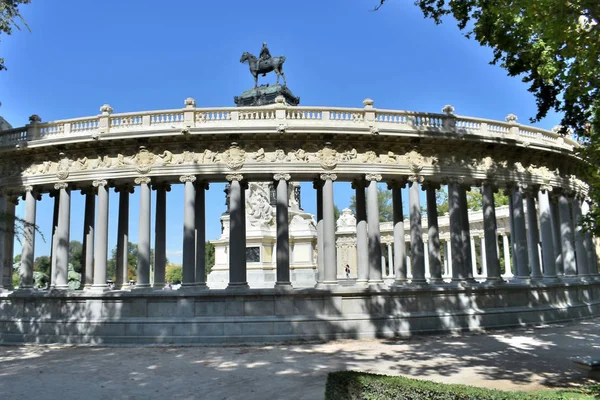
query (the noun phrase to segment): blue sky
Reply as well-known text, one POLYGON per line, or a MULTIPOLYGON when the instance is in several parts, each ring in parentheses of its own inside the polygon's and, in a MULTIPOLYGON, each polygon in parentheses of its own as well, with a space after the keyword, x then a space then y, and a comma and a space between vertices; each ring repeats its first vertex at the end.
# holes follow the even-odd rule
MULTIPOLYGON (((232 106, 234 96, 251 87, 253 82, 246 65, 238 63, 244 50, 259 54, 262 42, 268 42, 271 55, 286 55, 285 71, 289 88, 301 99, 301 105, 361 107, 363 98, 371 97, 379 108, 437 112, 446 104, 453 104, 457 114, 502 120, 508 113, 515 113, 523 124, 536 113, 534 98, 518 78, 509 78, 500 67, 487 64, 492 58, 491 50, 463 37, 451 19, 439 26, 424 18, 412 0, 390 0, 377 12, 371 12, 378 0, 305 0, 301 2, 265 0, 253 2, 239 0, 221 1, 203 1, 107 0, 100 2, 65 0, 54 2, 36 0, 21 9, 31 30, 14 31, 12 36, 1 38, 0 53, 5 58, 8 71, 0 72, 0 114, 14 126, 24 125, 31 114, 38 114, 45 121, 99 114, 100 105, 108 103, 118 112, 181 108, 186 97, 195 97, 198 107, 232 106)), ((168 258, 179 263, 182 238, 182 188, 177 185, 168 196, 168 258)), ((207 194, 207 238, 216 239, 221 231, 218 217, 224 209, 223 184, 216 183, 207 194)), ((74 191, 72 206, 72 239, 82 240, 83 197, 74 191)), ((47 238, 51 227, 52 203, 46 194, 38 206, 38 224, 47 238)), ((352 192, 348 183, 336 183, 335 200, 340 209, 347 206, 352 192)), ((110 198, 110 249, 116 244, 117 198, 113 193, 110 198)), ((132 241, 137 241, 137 207, 140 195, 136 192, 131 198, 130 228, 132 241)), ((303 207, 310 212, 315 210, 314 190, 307 183, 303 188, 303 207)), ((559 122, 559 116, 553 114, 537 125, 548 130, 559 122)), ((35 256, 49 254, 49 244, 37 238, 35 256)), ((259 82, 274 82, 275 77, 268 76, 259 82)))

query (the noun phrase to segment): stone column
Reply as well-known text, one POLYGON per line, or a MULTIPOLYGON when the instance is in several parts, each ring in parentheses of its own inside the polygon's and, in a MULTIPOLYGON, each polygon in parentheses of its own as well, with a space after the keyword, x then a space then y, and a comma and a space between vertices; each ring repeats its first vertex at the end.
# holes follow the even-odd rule
POLYGON ((468 216, 469 212, 466 193, 468 187, 460 184, 459 189, 459 195, 461 219, 461 228, 463 260, 464 261, 462 267, 465 281, 473 282, 474 280, 472 271, 473 271, 472 266, 474 262, 472 255, 470 235, 470 225, 468 216))
POLYGON ((471 235, 470 237, 471 261, 471 269, 473 277, 477 277, 479 274, 478 275, 477 262, 477 257, 475 243, 475 236, 471 235))
POLYGON ((429 183, 422 185, 426 191, 427 207, 428 229, 428 260, 430 275, 430 283, 443 283, 442 274, 439 232, 437 207, 436 194, 436 190, 440 188, 439 184, 435 183, 429 183))
POLYGON ((552 188, 549 186, 542 185, 538 191, 538 199, 539 213, 542 254, 542 260, 543 274, 545 279, 553 280, 557 278, 556 271, 556 261, 554 249, 554 239, 552 219, 549 197, 549 192, 552 188))
MULTIPOLYGON (((195 282, 196 252, 196 239, 195 235, 196 231, 195 223, 196 219, 195 213, 196 207, 195 201, 196 197, 196 192, 194 184, 196 177, 193 175, 185 175, 180 177, 180 182, 184 183, 184 204, 183 209, 184 215, 183 238, 182 271, 182 287, 188 287, 193 286, 195 282)), ((230 237, 230 245, 232 241, 230 237)))
MULTIPOLYGON (((486 256, 486 249, 485 236, 481 236, 480 239, 481 259, 482 271, 481 275, 486 279, 484 280, 488 280, 488 273, 486 256)), ((500 269, 498 268, 498 278, 500 274, 500 269)), ((499 261, 498 263, 498 267, 499 267, 499 261)))
MULTIPOLYGON (((337 179, 337 175, 333 173, 324 173, 319 176, 324 181, 323 190, 323 252, 324 270, 325 278, 322 284, 329 285, 337 285, 337 273, 336 250, 334 204, 334 199, 333 182, 337 179)), ((380 261, 380 257, 377 259, 380 261)))
POLYGON ((353 181, 352 186, 355 190, 356 206, 356 229, 357 251, 357 284, 367 284, 369 277, 369 250, 367 227, 366 205, 365 194, 365 184, 362 178, 353 181))
POLYGON ((51 263, 50 274, 50 285, 54 286, 56 282, 57 274, 56 258, 57 252, 56 253, 57 241, 58 218, 59 212, 59 207, 60 199, 59 192, 53 189, 49 194, 51 198, 54 198, 53 217, 51 239, 50 238, 51 243, 50 256, 51 263))
POLYGON ((239 174, 230 174, 225 177, 230 183, 230 235, 229 258, 229 282, 228 289, 243 289, 249 287, 247 281, 246 254, 245 210, 245 185, 243 182, 243 175, 239 174))
MULTIPOLYGON (((484 237, 481 242, 483 270, 486 272, 486 281, 493 282, 501 281, 501 274, 498 251, 497 244, 497 221, 495 211, 495 203, 492 185, 490 181, 484 181, 481 186, 482 198, 482 206, 484 230, 484 237)), ((506 250, 508 250, 506 235, 504 235, 505 243, 505 264, 508 272, 510 266, 510 260, 506 250)))
POLYGON ((109 289, 106 281, 108 250, 108 229, 109 209, 108 186, 106 180, 96 180, 91 183, 97 188, 98 204, 95 238, 94 249, 94 280, 91 290, 103 291, 109 289))
POLYGON ((575 255, 575 250, 572 227, 571 212, 569 204, 570 203, 569 199, 564 191, 560 192, 558 200, 559 217, 561 237, 562 253, 562 257, 565 277, 574 278, 577 274, 575 255))
MULTIPOLYGON (((589 231, 585 231, 584 235, 585 237, 584 241, 586 253, 587 267, 588 274, 593 278, 598 278, 598 268, 594 244, 591 233, 589 231)), ((582 202, 582 216, 585 217, 589 212, 589 203, 587 200, 582 202)), ((10 203, 7 204, 10 206, 10 203)))
POLYGON ((22 241, 22 247, 20 273, 20 280, 19 289, 29 289, 33 288, 33 267, 34 259, 35 237, 36 209, 36 202, 40 199, 40 195, 36 192, 32 186, 26 186, 24 198, 25 202, 25 214, 22 241))
POLYGON ((529 264, 531 271, 531 278, 537 280, 542 279, 543 277, 541 270, 538 247, 539 237, 537 214, 535 202, 535 192, 532 190, 525 192, 527 209, 527 223, 528 227, 527 234, 529 264))
MULTIPOLYGON (((5 245, 5 240, 8 240, 8 233, 6 229, 6 224, 3 224, 3 226, 0 226, 0 294, 4 288, 4 275, 5 245)), ((8 219, 6 215, 6 203, 7 203, 5 194, 0 190, 0 214, 4 216, 3 220, 7 221, 8 219)))
POLYGON ((550 208, 552 225, 553 239, 553 248, 555 260, 556 268, 555 266, 556 275, 560 277, 564 276, 564 269, 562 251, 562 243, 560 227, 560 222, 558 202, 558 195, 555 194, 550 196, 550 208))
POLYGON ((392 191, 393 215, 393 224, 394 246, 393 252, 394 258, 393 262, 395 273, 395 278, 394 285, 404 285, 407 281, 407 275, 405 241, 404 220, 402 206, 402 198, 401 189, 405 184, 395 181, 388 184, 388 188, 392 191))
POLYGON ((288 189, 288 182, 291 178, 289 174, 283 174, 279 173, 274 175, 274 179, 276 187, 276 227, 277 231, 276 264, 276 287, 287 287, 291 288, 290 273, 290 259, 289 236, 289 221, 288 210, 289 206, 288 189))
POLYGON ((444 240, 444 252, 445 250, 444 265, 445 269, 444 273, 445 277, 450 277, 452 276, 451 271, 451 247, 450 240, 444 240))
POLYGON ((153 286, 154 289, 161 290, 165 287, 166 258, 166 209, 167 205, 166 196, 171 189, 170 184, 163 182, 153 184, 153 189, 156 190, 156 203, 155 226, 155 248, 153 286))
POLYGON ((94 240, 95 218, 95 213, 96 197, 94 191, 89 187, 81 190, 81 194, 85 196, 84 221, 83 235, 82 252, 82 269, 81 274, 82 278, 81 287, 83 289, 90 289, 93 283, 94 253, 94 240))
POLYGON ((323 242, 323 182, 319 179, 315 179, 313 182, 313 186, 316 191, 317 233, 317 284, 321 283, 325 280, 325 276, 323 242))
POLYGON ((422 231, 421 210, 419 195, 420 190, 419 185, 419 177, 412 176, 409 191, 410 228, 411 246, 411 261, 412 283, 417 284, 426 284, 425 274, 424 253, 424 248, 422 231))
POLYGON ((5 221, 5 235, 3 251, 3 258, 1 261, 4 265, 4 270, 2 275, 0 275, 0 281, 3 281, 3 285, 0 284, 4 289, 11 290, 13 289, 13 283, 12 278, 13 270, 14 248, 14 241, 15 237, 14 224, 15 208, 18 201, 18 197, 8 193, 4 193, 6 200, 6 206, 5 211, 7 217, 5 221))
POLYGON ((369 284, 378 284, 382 283, 381 242, 380 244, 379 209, 377 183, 382 179, 381 175, 375 174, 366 174, 365 178, 368 182, 367 193, 367 214, 368 236, 369 260, 369 284))
POLYGON ((388 269, 386 275, 388 277, 392 277, 394 276, 393 253, 392 248, 392 244, 390 243, 386 243, 387 250, 388 256, 388 269))
POLYGON ((462 216, 460 196, 460 183, 453 181, 448 184, 448 192, 449 214, 450 225, 449 229, 450 233, 450 239, 452 274, 452 280, 456 282, 463 281, 467 278, 464 272, 464 264, 462 228, 462 216))
POLYGON ((196 280, 195 285, 199 288, 207 288, 206 281, 206 260, 205 256, 206 250, 206 218, 205 213, 206 209, 205 202, 205 191, 209 188, 209 184, 204 181, 198 181, 195 183, 196 187, 196 209, 195 214, 196 220, 195 224, 196 230, 196 267, 195 276, 196 280))
POLYGON ((510 247, 508 236, 506 232, 504 232, 500 235, 502 236, 503 244, 503 250, 505 266, 505 276, 512 279, 513 275, 511 265, 511 257, 510 250, 509 245, 510 247))
POLYGON ((128 264, 129 222, 129 203, 130 195, 134 190, 132 185, 126 185, 128 184, 115 187, 115 192, 119 193, 119 203, 118 218, 117 237, 116 260, 116 271, 115 288, 123 290, 125 289, 129 289, 128 264))
POLYGON ((136 178, 134 182, 140 186, 140 206, 139 213, 138 236, 137 278, 135 289, 146 289, 150 287, 150 242, 151 234, 150 230, 151 222, 151 208, 150 177, 145 176, 136 178))
POLYGON ((516 256, 515 274, 515 278, 521 280, 526 280, 530 278, 529 269, 529 262, 527 248, 527 240, 525 224, 525 219, 523 205, 523 193, 521 188, 517 186, 518 187, 513 187, 509 190, 512 200, 512 206, 509 211, 513 217, 514 231, 511 232, 511 236, 513 240, 513 251, 516 256))
POLYGON ((590 276, 589 272, 587 256, 587 251, 585 241, 585 234, 581 225, 582 217, 582 211, 581 204, 582 200, 579 195, 573 198, 572 205, 573 222, 574 228, 575 250, 578 277, 583 278, 590 276))
POLYGON ((60 199, 59 202, 59 206, 58 227, 56 233, 56 280, 53 286, 57 289, 68 289, 68 267, 69 245, 70 219, 70 191, 67 183, 62 182, 54 185, 54 189, 59 191, 58 195, 60 199))

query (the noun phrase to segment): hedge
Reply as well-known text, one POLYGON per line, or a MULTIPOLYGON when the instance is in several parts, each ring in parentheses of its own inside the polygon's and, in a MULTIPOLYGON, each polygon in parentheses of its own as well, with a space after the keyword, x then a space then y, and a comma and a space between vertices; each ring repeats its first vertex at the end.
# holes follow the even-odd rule
POLYGON ((455 384, 444 384, 428 381, 395 376, 390 376, 349 371, 329 373, 325 393, 326 400, 423 400, 543 400, 570 399, 594 399, 594 395, 587 395, 575 392, 555 391, 515 392, 480 388, 455 384))

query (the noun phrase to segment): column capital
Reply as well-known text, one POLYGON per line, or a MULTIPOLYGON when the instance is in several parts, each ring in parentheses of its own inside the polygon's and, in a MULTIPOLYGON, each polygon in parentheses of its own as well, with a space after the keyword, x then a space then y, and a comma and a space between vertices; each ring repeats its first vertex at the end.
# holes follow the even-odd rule
POLYGON ((334 181, 337 179, 337 174, 333 173, 323 173, 321 174, 320 175, 320 179, 323 181, 329 180, 334 181))
POLYGON ((365 182, 364 178, 361 177, 361 178, 354 179, 351 184, 352 189, 356 189, 360 188, 364 189, 365 187, 365 182))
POLYGON ((387 183, 387 186, 389 190, 394 189, 401 189, 405 187, 407 180, 405 179, 396 179, 387 183))
POLYGON ((423 183, 421 188, 423 191, 430 190, 438 190, 441 188, 441 184, 438 182, 426 181, 428 182, 423 183))
POLYGON ((138 177, 134 179, 134 183, 137 185, 145 184, 149 184, 151 182, 151 178, 146 176, 141 176, 143 177, 138 177))
POLYGON ((463 177, 459 176, 448 176, 450 177, 446 177, 442 178, 442 183, 447 184, 453 184, 464 185, 465 183, 465 181, 463 177))
POLYGON ((318 179, 314 179, 313 182, 313 188, 316 189, 322 189, 323 187, 324 182, 322 180, 318 179))
POLYGON ((231 182, 232 181, 242 181, 244 178, 242 174, 227 174, 225 177, 227 181, 231 182))
POLYGON ((207 181, 203 180, 197 180, 194 184, 196 187, 196 189, 201 189, 208 190, 209 188, 209 184, 207 181))
POLYGON ((382 176, 381 174, 377 174, 367 173, 369 174, 365 174, 365 180, 370 182, 374 181, 378 182, 382 180, 382 176))
POLYGON ((122 192, 134 193, 134 187, 132 184, 128 183, 122 183, 124 184, 115 185, 115 192, 119 193, 122 192))
POLYGON ((284 173, 277 173, 273 175, 273 179, 276 181, 284 180, 289 181, 291 178, 290 174, 284 173))
POLYGON ((64 182, 54 183, 54 188, 55 190, 68 189, 68 183, 64 182))
POLYGON ((92 183, 93 187, 97 188, 101 186, 104 187, 108 185, 108 184, 107 180, 94 180, 92 183))
POLYGON ((421 183, 424 181, 424 177, 421 175, 412 175, 408 176, 407 180, 412 183, 421 183))
POLYGON ((163 190, 166 192, 170 192, 171 188, 171 184, 170 184, 166 182, 154 182, 156 183, 152 183, 152 189, 158 191, 163 190))
POLYGON ((549 185, 551 184, 543 183, 538 186, 538 190, 542 192, 546 192, 551 193, 553 190, 553 186, 549 185))
POLYGON ((26 198, 26 193, 29 192, 31 193, 33 197, 37 200, 41 200, 41 194, 37 191, 35 187, 31 185, 26 185, 21 188, 22 192, 24 192, 22 196, 23 200, 27 199, 26 198))
POLYGON ((182 183, 192 183, 196 181, 196 176, 194 175, 184 175, 179 177, 179 181, 182 183))

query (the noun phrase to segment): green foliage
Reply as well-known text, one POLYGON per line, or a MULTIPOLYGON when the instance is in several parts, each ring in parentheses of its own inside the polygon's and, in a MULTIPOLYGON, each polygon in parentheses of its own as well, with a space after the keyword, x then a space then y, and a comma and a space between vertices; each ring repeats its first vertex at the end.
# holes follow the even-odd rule
POLYGON ((69 242, 69 250, 68 263, 72 264, 75 271, 79 273, 82 269, 83 255, 82 251, 83 249, 82 243, 74 240, 69 242))
MULTIPOLYGON (((136 280, 137 274, 137 260, 138 246, 134 243, 128 242, 128 280, 136 280)), ((107 263, 107 275, 108 279, 113 279, 111 280, 116 281, 116 264, 117 248, 115 247, 111 252, 111 256, 107 263)), ((154 253, 155 252, 151 251, 151 263, 153 266, 154 257, 154 253)))
POLYGON ((175 284, 181 283, 182 279, 182 266, 180 265, 170 264, 166 266, 165 273, 165 281, 168 282, 175 284))
POLYGON ((340 214, 341 214, 338 206, 336 205, 334 205, 334 220, 337 221, 340 216, 340 214))
POLYGON ((208 241, 207 241, 205 245, 205 265, 206 277, 210 273, 215 263, 215 248, 213 244, 208 241))
MULTIPOLYGON (((377 188, 378 194, 379 218, 380 222, 393 221, 393 206, 391 201, 392 197, 392 192, 379 186, 377 188)), ((349 207, 353 212, 356 216, 356 196, 352 194, 351 201, 349 207)))
POLYGON ((19 286, 20 280, 19 274, 16 270, 12 275, 12 286, 16 288, 17 287, 19 286))
POLYGON ((49 256, 38 256, 34 261, 34 271, 38 271, 45 275, 49 275, 51 268, 51 260, 49 256))
POLYGON ((20 263, 21 259, 21 254, 18 254, 14 256, 13 263, 20 263))
POLYGON ((436 191, 436 203, 438 216, 444 215, 448 214, 449 210, 448 196, 447 192, 445 188, 441 188, 441 189, 436 191))
POLYGON ((372 374, 349 371, 329 373, 326 385, 325 400, 367 399, 372 400, 410 399, 415 400, 523 400, 593 399, 593 396, 572 392, 537 391, 533 392, 513 392, 479 388, 456 384, 450 385, 401 377, 372 374))
MULTIPOLYGON (((21 15, 18 8, 22 4, 26 4, 30 3, 30 0, 0 0, 0 32, 9 35, 12 33, 12 29, 16 28, 20 30, 20 25, 16 24, 18 19, 23 25, 29 29, 21 15)), ((0 58, 0 71, 6 69, 4 62, 4 58, 0 58)))

